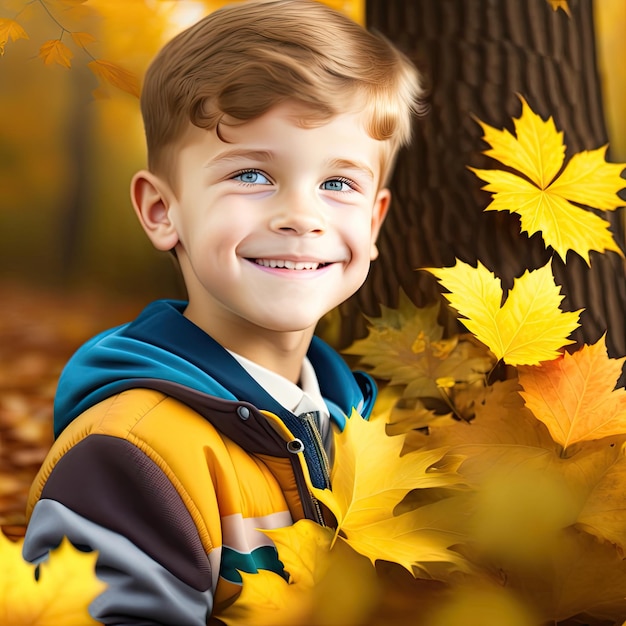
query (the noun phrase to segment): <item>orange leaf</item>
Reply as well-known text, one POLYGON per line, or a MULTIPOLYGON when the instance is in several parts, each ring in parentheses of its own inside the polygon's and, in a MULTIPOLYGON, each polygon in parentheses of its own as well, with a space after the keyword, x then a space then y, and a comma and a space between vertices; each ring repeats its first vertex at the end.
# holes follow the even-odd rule
POLYGON ((554 440, 565 448, 578 441, 588 441, 626 432, 626 390, 614 388, 626 357, 619 359, 610 359, 607 354, 604 336, 596 344, 582 348, 572 355, 566 354, 553 361, 545 362, 538 366, 518 366, 519 381, 523 388, 522 394, 527 406, 539 420, 545 424, 554 440))
POLYGON ((100 79, 107 82, 132 95, 139 97, 140 90, 138 77, 133 73, 125 69, 110 62, 100 59, 88 63, 89 69, 100 79))
POLYGON ((4 55, 4 46, 9 39, 15 41, 18 39, 29 39, 28 35, 21 25, 15 20, 4 18, 0 18, 0 56, 4 55))
POLYGON ((73 40, 76 45, 83 48, 88 45, 96 41, 95 37, 89 33, 83 32, 72 32, 71 35, 73 40))
POLYGON ((570 17, 572 16, 569 9, 568 0, 548 0, 549 3, 554 11, 556 11, 560 8, 570 17))
POLYGON ((62 66, 69 68, 71 67, 71 58, 74 56, 71 50, 59 39, 45 41, 40 48, 39 55, 43 60, 46 65, 50 65, 56 63, 62 66))

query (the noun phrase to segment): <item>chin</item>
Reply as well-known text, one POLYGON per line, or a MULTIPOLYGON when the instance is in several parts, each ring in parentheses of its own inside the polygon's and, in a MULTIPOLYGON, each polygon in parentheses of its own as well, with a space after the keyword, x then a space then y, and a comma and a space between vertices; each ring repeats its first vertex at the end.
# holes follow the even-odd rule
POLYGON ((308 331, 306 330, 314 329, 321 317, 306 315, 301 316, 292 314, 285 316, 283 312, 281 320, 278 316, 273 316, 269 319, 262 321, 258 325, 270 331, 286 333, 308 331))

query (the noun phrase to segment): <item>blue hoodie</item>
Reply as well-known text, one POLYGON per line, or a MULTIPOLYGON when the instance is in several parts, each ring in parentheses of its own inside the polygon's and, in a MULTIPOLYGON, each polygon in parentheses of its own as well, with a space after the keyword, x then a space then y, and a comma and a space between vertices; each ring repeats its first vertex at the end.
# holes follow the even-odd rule
MULTIPOLYGON (((307 444, 311 436, 297 418, 265 391, 223 347, 183 315, 186 301, 160 300, 152 303, 132 322, 101 333, 83 345, 70 360, 62 373, 55 398, 54 417, 55 438, 78 416, 95 404, 122 391, 134 388, 156 389, 189 404, 189 398, 199 394, 245 402, 278 415, 293 434, 307 444)), ((372 379, 364 372, 352 372, 338 354, 318 337, 314 337, 307 354, 316 372, 321 392, 331 413, 331 418, 342 430, 353 406, 365 418, 369 418, 376 396, 376 388, 372 379)), ((313 485, 324 487, 316 458, 307 458, 313 485)), ((315 448, 305 444, 305 450, 315 448)))

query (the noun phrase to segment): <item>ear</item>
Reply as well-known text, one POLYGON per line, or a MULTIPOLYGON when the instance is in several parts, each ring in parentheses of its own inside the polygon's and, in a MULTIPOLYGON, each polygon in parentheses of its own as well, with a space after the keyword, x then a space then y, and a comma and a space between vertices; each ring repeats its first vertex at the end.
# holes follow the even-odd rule
POLYGON ((378 249, 376 245, 376 241, 390 205, 391 199, 391 192, 386 187, 378 191, 373 208, 371 226, 371 243, 370 258, 373 262, 378 256, 378 249))
POLYGON ((168 251, 174 248, 178 242, 178 235, 170 215, 171 204, 175 197, 169 186, 163 180, 146 170, 141 170, 135 174, 131 182, 131 200, 137 216, 144 230, 155 247, 159 250, 168 251))

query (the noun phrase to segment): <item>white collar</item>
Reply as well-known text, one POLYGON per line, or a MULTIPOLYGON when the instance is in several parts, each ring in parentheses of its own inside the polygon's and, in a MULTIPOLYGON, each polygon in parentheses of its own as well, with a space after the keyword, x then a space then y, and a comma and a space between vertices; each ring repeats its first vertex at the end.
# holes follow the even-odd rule
POLYGON ((229 350, 229 352, 255 380, 261 386, 284 407, 297 414, 309 411, 319 411, 322 416, 322 422, 327 422, 329 418, 329 411, 320 391, 316 374, 312 364, 306 356, 303 360, 299 386, 273 371, 229 350))

